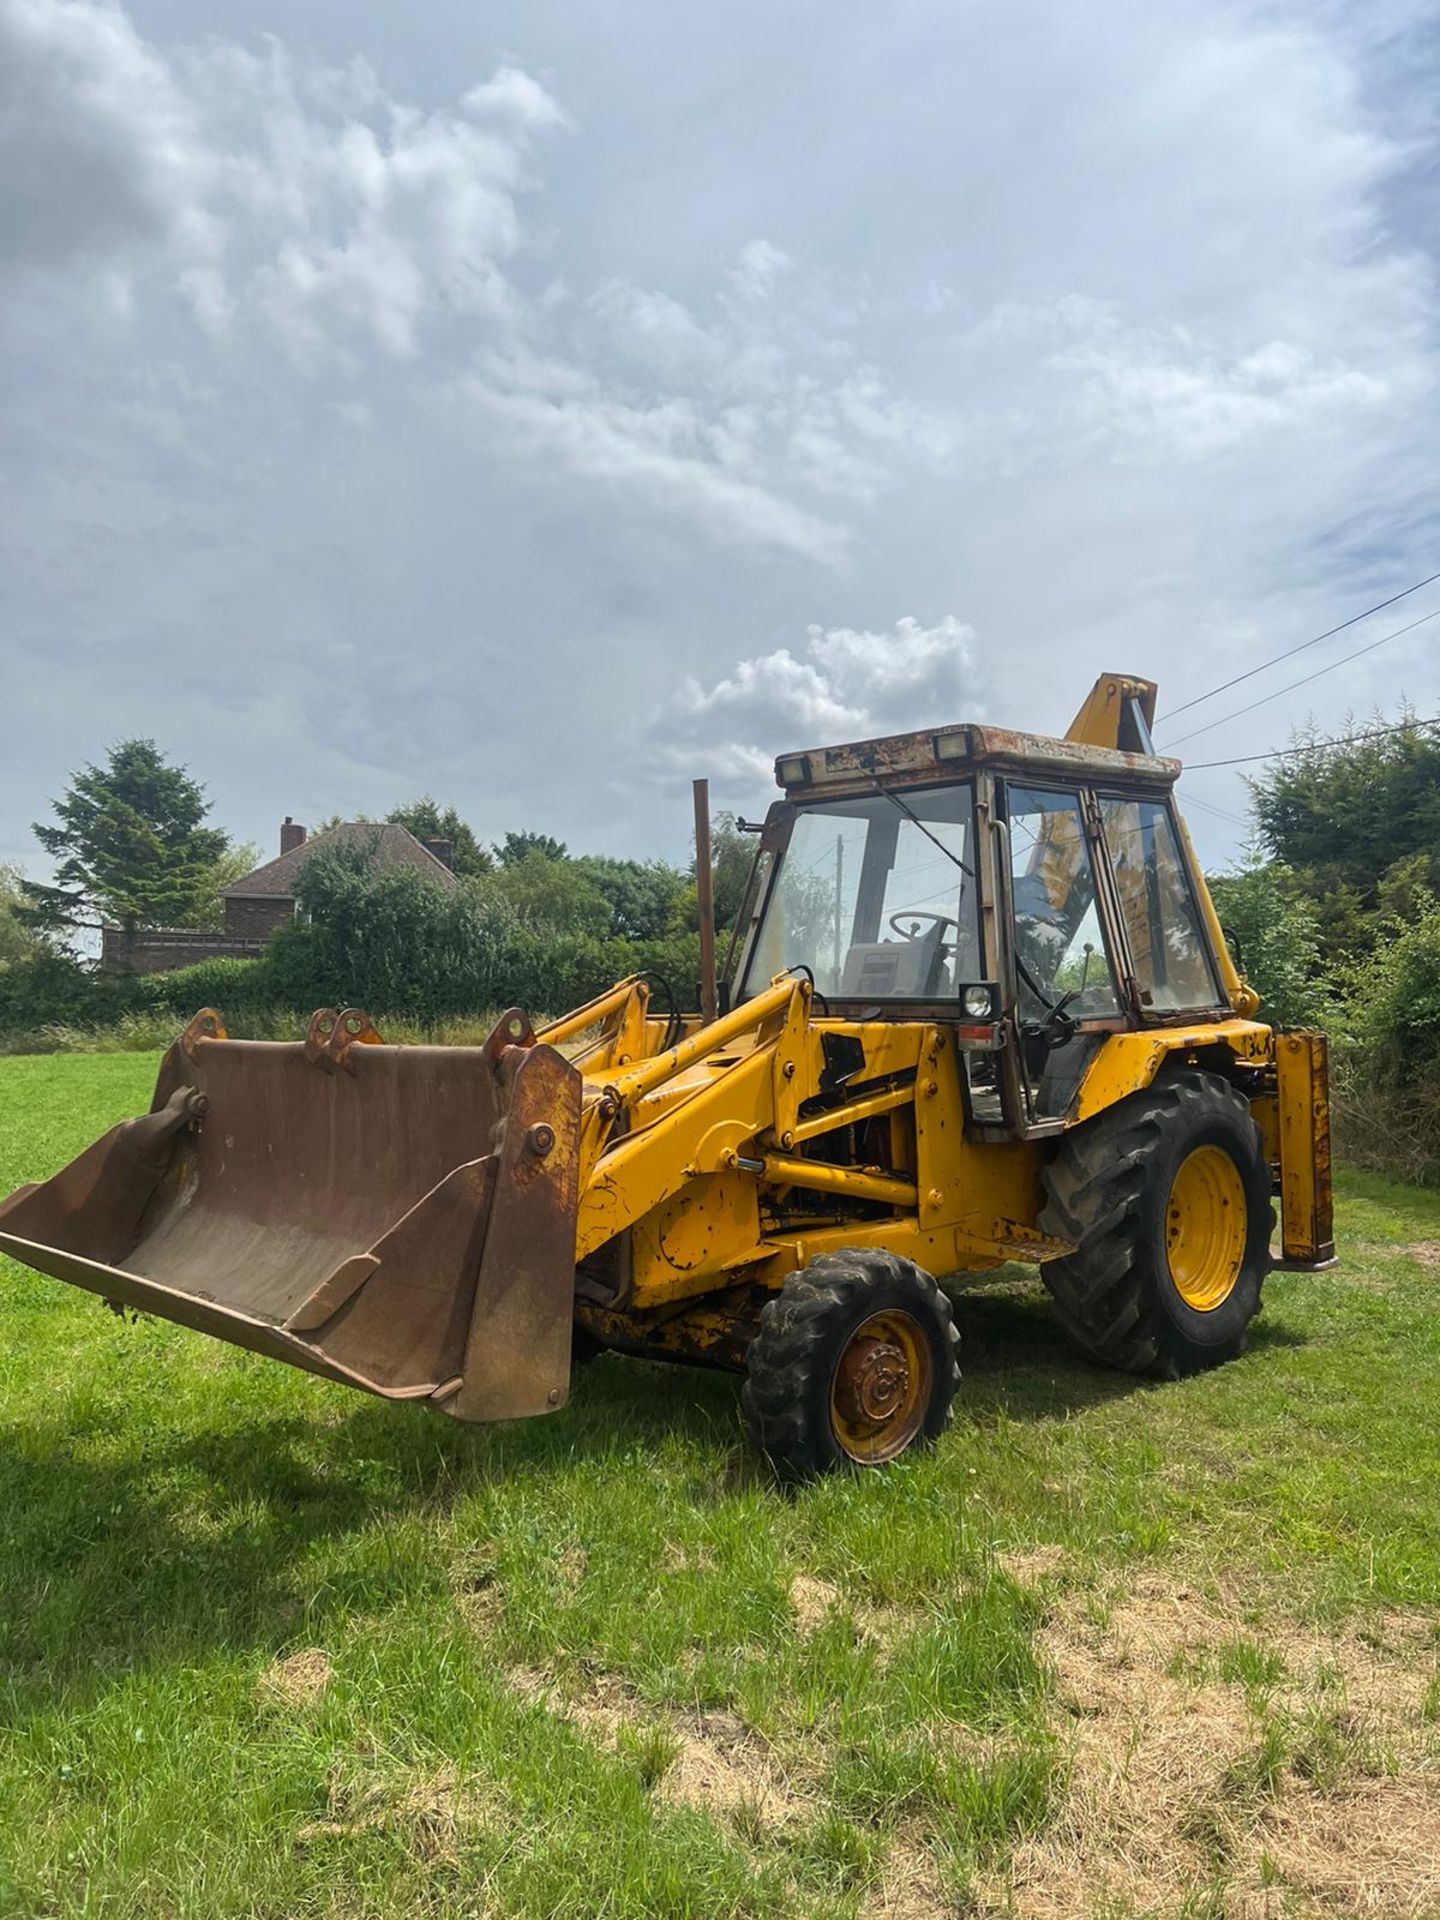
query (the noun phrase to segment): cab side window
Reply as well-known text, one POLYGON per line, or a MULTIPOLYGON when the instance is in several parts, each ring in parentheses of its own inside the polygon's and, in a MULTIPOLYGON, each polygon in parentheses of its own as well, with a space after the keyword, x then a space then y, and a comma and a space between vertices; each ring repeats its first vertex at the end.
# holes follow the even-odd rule
POLYGON ((1120 1007, 1096 906, 1093 870, 1078 797, 1073 791, 1010 787, 1007 798, 1014 942, 1021 1018, 1038 1019, 1064 995, 1073 995, 1068 1008, 1074 1018, 1114 1016, 1120 1007))
POLYGON ((1105 838, 1121 907, 1141 1005, 1154 1012, 1206 1009, 1221 1004, 1220 988, 1212 967, 1198 909, 1167 808, 1161 801, 1105 798, 1100 801, 1105 838))

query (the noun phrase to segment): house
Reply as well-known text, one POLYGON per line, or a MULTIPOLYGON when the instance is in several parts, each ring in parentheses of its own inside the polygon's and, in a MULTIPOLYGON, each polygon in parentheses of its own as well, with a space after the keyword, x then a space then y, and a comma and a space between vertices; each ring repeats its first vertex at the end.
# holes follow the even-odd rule
POLYGON ((375 872, 411 868, 452 889, 457 883, 452 867, 453 847, 447 839, 420 840, 407 829, 394 823, 342 822, 311 837, 305 827, 287 816, 281 826, 279 855, 223 889, 224 931, 147 927, 128 934, 119 926, 105 926, 102 936, 101 971, 127 971, 146 974, 175 970, 212 958, 257 957, 274 931, 295 914, 298 878, 308 860, 321 851, 355 845, 364 849, 375 872))
POLYGON ((457 885, 451 866, 453 850, 449 840, 421 841, 404 827, 390 823, 346 822, 310 837, 305 827, 287 817, 280 828, 280 855, 222 890, 225 907, 225 935, 262 944, 278 926, 294 916, 298 878, 308 860, 318 851, 357 846, 366 850, 373 871, 384 872, 410 866, 449 887, 457 885))

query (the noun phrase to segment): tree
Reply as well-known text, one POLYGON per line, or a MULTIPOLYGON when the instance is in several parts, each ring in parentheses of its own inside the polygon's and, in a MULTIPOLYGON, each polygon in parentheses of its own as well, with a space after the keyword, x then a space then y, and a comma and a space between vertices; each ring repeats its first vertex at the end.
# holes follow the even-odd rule
POLYGON ((1258 1017, 1285 1027, 1325 1027, 1335 1018, 1337 996, 1324 968, 1319 912, 1293 873, 1279 862, 1266 862, 1255 855, 1239 872, 1209 876, 1207 882, 1222 926, 1234 934, 1244 975, 1262 999, 1258 1017))
POLYGON ((740 831, 735 814, 728 812, 719 812, 712 823, 712 866, 716 929, 730 929, 740 910, 751 872, 758 838, 740 831))
POLYGON ((506 861, 498 872, 476 884, 486 902, 500 901, 521 925, 564 935, 590 935, 600 939, 611 931, 612 908, 605 894, 581 868, 581 863, 548 856, 536 849, 522 859, 506 861))
POLYGON ((25 917, 22 870, 17 866, 0 863, 0 967, 25 959, 34 953, 39 943, 34 932, 25 917))
POLYGON ((235 843, 228 846, 210 868, 207 896, 192 924, 201 930, 219 930, 225 925, 225 903, 222 891, 253 871, 261 862, 261 850, 252 843, 235 843))
POLYGON ((1386 911, 1414 897, 1418 889, 1440 889, 1440 737, 1406 709, 1400 715, 1401 730, 1339 746, 1325 746, 1312 728, 1295 739, 1300 751, 1282 758, 1249 785, 1264 848, 1290 870, 1322 914, 1320 938, 1330 959, 1354 958, 1373 946, 1386 911))
MULTIPOLYGON (((735 816, 727 811, 715 814, 711 825, 712 882, 716 936, 728 934, 740 912, 753 863, 756 846, 755 836, 740 832, 735 816)), ((671 932, 698 928, 697 861, 692 855, 687 886, 678 897, 671 923, 671 932)))
MULTIPOLYGON (((1440 1083, 1440 901, 1423 894, 1415 901, 1414 916, 1409 922, 1388 921, 1373 959, 1352 973, 1351 1008, 1360 1037, 1381 1077, 1393 1085, 1415 1087, 1440 1083)), ((1435 1135, 1432 1129, 1429 1145, 1433 1159, 1435 1135)))
POLYGON ((197 925, 215 891, 214 874, 230 843, 224 831, 203 825, 208 808, 203 788, 182 767, 170 764, 152 740, 136 738, 118 743, 101 766, 91 764, 73 778, 63 798, 53 803, 57 824, 35 823, 34 830, 43 848, 57 863, 53 885, 23 882, 29 920, 39 929, 61 932, 113 922, 125 928, 197 925))
POLYGON ((582 856, 569 863, 606 898, 610 911, 609 933, 626 940, 656 940, 664 938, 687 887, 686 877, 678 870, 661 861, 643 862, 604 856, 582 856))
POLYGON ((507 832, 501 842, 495 843, 494 854, 502 867, 509 867, 534 855, 554 862, 567 858, 567 847, 564 843, 542 833, 526 832, 507 832))
POLYGON ((481 844, 470 827, 452 807, 441 808, 431 796, 425 795, 408 804, 394 808, 386 817, 389 822, 403 826, 420 840, 441 839, 451 842, 453 870, 459 878, 474 878, 493 870, 495 862, 490 850, 481 844))

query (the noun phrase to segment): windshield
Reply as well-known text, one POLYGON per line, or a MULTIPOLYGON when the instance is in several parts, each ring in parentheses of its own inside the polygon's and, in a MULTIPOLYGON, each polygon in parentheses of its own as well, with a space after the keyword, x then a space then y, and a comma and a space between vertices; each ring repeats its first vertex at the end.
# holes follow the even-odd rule
POLYGON ((806 806, 798 810, 788 845, 779 861, 747 962, 741 994, 755 993, 780 971, 799 966, 809 968, 821 994, 864 1001, 949 999, 959 985, 984 978, 979 956, 972 789, 964 784, 889 795, 885 793, 806 806))

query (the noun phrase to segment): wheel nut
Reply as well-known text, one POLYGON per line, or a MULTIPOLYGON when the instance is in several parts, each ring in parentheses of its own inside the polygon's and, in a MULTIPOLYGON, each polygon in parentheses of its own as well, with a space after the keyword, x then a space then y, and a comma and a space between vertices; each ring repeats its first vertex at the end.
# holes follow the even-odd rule
POLYGON ((537 1123, 528 1130, 527 1143, 531 1152, 537 1157, 544 1157, 553 1149, 555 1142, 554 1128, 547 1123, 537 1123))

